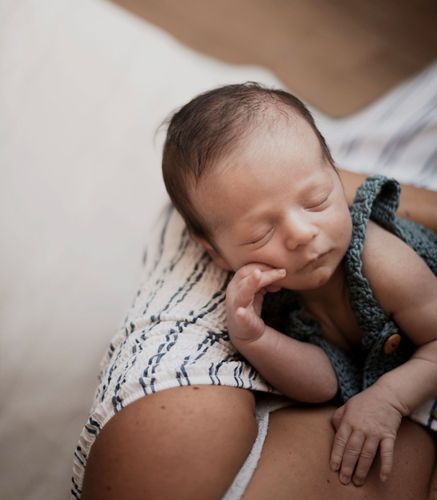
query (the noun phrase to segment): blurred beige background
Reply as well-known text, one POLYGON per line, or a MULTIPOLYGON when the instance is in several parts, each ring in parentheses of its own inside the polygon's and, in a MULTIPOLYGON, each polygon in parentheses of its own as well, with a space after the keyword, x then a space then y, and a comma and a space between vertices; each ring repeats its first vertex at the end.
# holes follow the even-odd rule
POLYGON ((344 116, 357 111, 408 77, 416 73, 433 61, 437 55, 437 2, 433 0, 185 0, 113 0, 119 5, 168 31, 182 42, 199 51, 231 63, 255 64, 268 68, 293 91, 320 110, 334 117, 344 116))

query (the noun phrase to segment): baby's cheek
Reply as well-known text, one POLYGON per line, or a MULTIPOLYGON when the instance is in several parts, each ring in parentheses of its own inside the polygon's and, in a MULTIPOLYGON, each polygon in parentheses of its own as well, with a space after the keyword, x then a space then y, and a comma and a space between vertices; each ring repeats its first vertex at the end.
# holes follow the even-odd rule
POLYGON ((349 211, 339 210, 336 215, 332 220, 334 224, 333 227, 333 233, 337 239, 337 241, 346 244, 348 244, 351 238, 352 230, 352 223, 349 211))
POLYGON ((345 239, 347 242, 348 245, 350 241, 352 234, 352 221, 348 211, 348 213, 346 217, 345 216, 344 227, 344 233, 345 239))

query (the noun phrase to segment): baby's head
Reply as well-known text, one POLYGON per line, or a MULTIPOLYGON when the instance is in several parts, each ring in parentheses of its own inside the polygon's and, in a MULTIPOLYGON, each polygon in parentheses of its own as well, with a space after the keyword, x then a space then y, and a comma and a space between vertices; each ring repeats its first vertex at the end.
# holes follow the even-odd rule
POLYGON ((194 98, 173 115, 169 123, 163 154, 162 168, 165 185, 173 203, 184 219, 190 232, 194 236, 204 238, 212 243, 211 229, 208 224, 196 210, 193 204, 192 198, 201 179, 213 170, 220 160, 242 147, 249 135, 259 129, 272 128, 279 123, 286 127, 290 118, 300 118, 308 123, 319 142, 321 151, 328 163, 334 165, 330 152, 325 140, 316 126, 313 118, 306 106, 297 98, 286 91, 267 88, 253 82, 242 84, 234 84, 221 87, 208 91, 194 98))
MULTIPOLYGON (((243 227, 233 227, 235 223, 244 218, 253 207, 255 196, 261 204, 264 194, 267 199, 293 198, 293 184, 300 178, 306 179, 313 171, 330 178, 324 183, 331 182, 331 175, 339 182, 330 152, 309 111, 301 101, 287 92, 263 87, 255 83, 244 83, 224 86, 199 95, 184 106, 171 117, 164 147, 162 168, 166 187, 173 203, 184 219, 191 234, 196 240, 202 243, 221 267, 235 270, 244 260, 236 260, 224 254, 229 242, 222 241, 220 236, 230 232, 236 237, 231 244, 244 246, 251 233, 243 227)), ((268 217, 273 219, 273 207, 264 207, 268 217)), ((322 193, 308 194, 314 197, 322 195, 323 188, 316 188, 322 193)), ((256 234, 258 221, 253 220, 256 234)), ((231 250, 233 256, 239 252, 231 250)))

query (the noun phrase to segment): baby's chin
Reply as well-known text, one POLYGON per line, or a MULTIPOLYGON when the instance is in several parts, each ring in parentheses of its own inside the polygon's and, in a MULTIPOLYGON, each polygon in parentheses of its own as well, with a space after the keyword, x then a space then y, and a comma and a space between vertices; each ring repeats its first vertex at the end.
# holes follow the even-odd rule
POLYGON ((297 275, 298 276, 287 277, 282 280, 275 283, 278 287, 296 291, 299 292, 314 290, 327 284, 333 275, 334 271, 330 266, 321 266, 316 269, 308 270, 307 272, 297 275))

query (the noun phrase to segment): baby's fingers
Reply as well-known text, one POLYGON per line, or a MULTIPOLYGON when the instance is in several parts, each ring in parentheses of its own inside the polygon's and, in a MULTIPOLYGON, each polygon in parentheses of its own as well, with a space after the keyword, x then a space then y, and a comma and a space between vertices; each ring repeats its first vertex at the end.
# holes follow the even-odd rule
POLYGON ((381 481, 386 481, 391 472, 393 467, 394 451, 394 446, 395 440, 392 438, 383 438, 380 444, 380 461, 381 459, 380 477, 381 481))
POLYGON ((270 269, 262 272, 260 269, 256 269, 241 280, 238 292, 240 305, 247 306, 253 299, 254 295, 264 288, 267 287, 285 276, 285 269, 270 269))
POLYGON ((351 427, 346 424, 342 424, 339 428, 335 434, 333 447, 331 453, 330 462, 331 470, 336 472, 340 469, 342 462, 345 449, 352 431, 351 427))
POLYGON ((363 447, 365 440, 365 436, 363 432, 359 431, 353 431, 349 438, 345 448, 341 465, 341 469, 339 475, 340 481, 344 484, 349 484, 351 480, 353 474, 357 463, 361 455, 363 447))
POLYGON ((253 332, 259 331, 260 335, 264 329, 264 322, 260 317, 255 314, 251 314, 248 310, 242 307, 239 307, 236 312, 236 316, 239 321, 243 323, 244 327, 253 332))
POLYGON ((353 476, 353 483, 357 486, 362 486, 366 479, 377 452, 379 442, 378 438, 374 437, 369 437, 365 442, 361 452, 355 472, 353 476))

